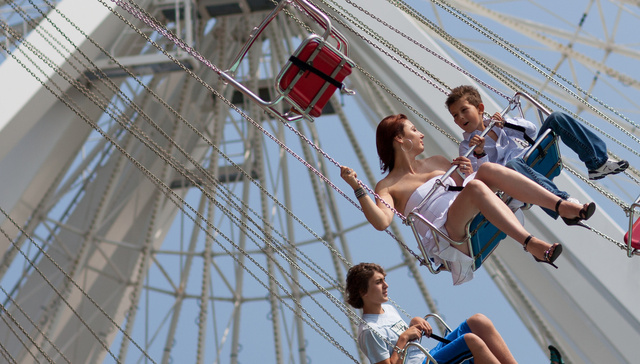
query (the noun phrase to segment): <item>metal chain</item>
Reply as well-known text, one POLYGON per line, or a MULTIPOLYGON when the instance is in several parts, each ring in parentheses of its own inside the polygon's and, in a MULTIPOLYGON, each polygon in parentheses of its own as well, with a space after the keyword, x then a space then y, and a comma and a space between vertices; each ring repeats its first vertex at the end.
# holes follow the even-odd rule
MULTIPOLYGON (((328 158, 328 155, 324 154, 326 158, 327 156, 328 158)), ((309 140, 305 138, 307 141, 309 140)), ((312 144, 311 142, 310 144, 312 144)), ((94 99, 94 101, 95 101, 95 100, 94 99)), ((329 159, 330 159, 330 158, 329 157, 329 159)), ((334 162, 335 164, 335 161, 334 162)), ((334 186, 334 188, 335 188, 335 187, 334 186)))
MULTIPOLYGON (((210 199, 215 200, 211 198, 213 197, 209 196, 210 199)), ((332 338, 331 341, 334 341, 334 345, 335 343, 335 342, 332 338)), ((345 352, 348 356, 349 354, 345 352)), ((344 349, 342 349, 343 351, 344 353, 344 349)), ((329 334, 324 333, 327 335, 329 334)), ((116 119, 115 116, 114 119, 116 119)), ((95 130, 95 125, 94 128, 95 130)), ((273 277, 272 276, 272 278, 273 278, 273 277)), ((283 287, 283 289, 284 289, 284 288, 283 287)), ((307 291, 307 293, 308 293, 308 292, 307 291)), ((343 327, 343 329, 344 329, 344 328, 343 327)), ((346 330, 345 329, 345 331, 346 331, 346 330)))
MULTIPOLYGON (((317 175, 333 188, 354 204, 355 206, 359 206, 349 198, 336 186, 312 166, 305 160, 297 156, 294 152, 284 145, 279 145, 286 150, 317 175)), ((327 159, 336 165, 340 166, 336 161, 293 127, 291 127, 289 123, 284 122, 282 123, 304 140, 327 159)), ((140 9, 133 14, 148 25, 152 27, 152 23, 144 20, 151 16, 145 13, 143 9, 140 9), (143 16, 143 20, 139 18, 143 16)), ((408 251, 412 253, 417 260, 424 264, 422 258, 415 253, 405 244, 396 237, 391 232, 387 230, 387 233, 391 235, 396 240, 405 247, 408 251)), ((230 105, 246 119, 248 120, 262 131, 265 135, 270 136, 270 134, 260 126, 255 124, 255 122, 233 105, 230 105)), ((191 54, 192 50, 183 48, 183 49, 191 54)), ((212 69, 217 72, 214 66, 209 63, 212 69)), ((176 43, 182 48, 184 43, 176 43)), ((279 140, 275 142, 281 144, 279 140)), ((189 47, 185 45, 186 48, 191 48, 189 47)), ((199 58, 193 54, 194 57, 199 58)), ((215 93, 212 89, 211 91, 215 93)))
MULTIPOLYGON (((587 180, 581 175, 565 165, 563 166, 605 196, 622 207, 624 211, 629 211, 629 205, 623 202, 612 194, 599 187, 587 180)), ((398 31, 387 23, 372 14, 363 8, 351 2, 351 0, 345 0, 345 1, 384 25, 395 31, 413 42, 413 39, 398 31)), ((397 215, 406 223, 406 218, 382 199, 373 191, 361 181, 357 180, 359 184, 371 193, 387 207, 391 209, 397 215)), ((360 37, 368 43, 380 50, 380 48, 354 31, 342 21, 334 16, 329 15, 346 28, 350 30, 360 37)), ((481 81, 474 78, 488 88, 505 98, 511 103, 512 99, 489 85, 481 81)), ((402 0, 398 0, 397 3, 402 5, 407 9, 411 10, 411 15, 419 14, 414 9, 407 5, 402 0)), ((404 246, 424 265, 424 260, 411 250, 406 245, 396 238, 400 243, 404 246)), ((580 118, 585 123, 604 135, 608 135, 598 128, 591 124, 580 118)), ((629 147, 625 145, 620 141, 617 142, 636 154, 640 155, 639 151, 634 151, 629 147)), ((326 0, 321 0, 324 4, 329 6, 332 10, 337 12, 336 9, 327 4, 326 0)), ((459 67, 455 66, 455 68, 468 75, 468 72, 464 71, 459 67)), ((623 129, 632 139, 637 139, 630 133, 623 129)), ((613 239, 607 236, 607 239, 614 242, 619 245, 621 245, 613 239)), ((387 52, 382 50, 382 52, 395 59, 396 58, 392 56, 387 52)), ((439 55, 435 55, 444 61, 444 57, 439 55)), ((397 1, 389 1, 391 4, 397 1)), ((624 173, 631 177, 628 172, 624 173)), ((343 10, 345 8, 339 7, 343 10)), ((447 38, 453 38, 449 36, 447 38)))
MULTIPOLYGON (((596 108, 590 103, 586 101, 586 97, 581 97, 556 80, 551 74, 555 75, 560 79, 568 84, 582 94, 587 96, 595 101, 636 128, 640 126, 629 119, 618 111, 603 102, 588 92, 556 72, 529 54, 520 49, 495 33, 479 22, 442 0, 430 0, 434 3, 449 13, 488 38, 525 63, 572 96, 597 114, 623 132, 627 132, 624 128, 596 108), (534 63, 550 73, 543 72, 543 70, 535 66, 534 63), (509 49, 505 45, 510 47, 509 49)), ((393 1, 403 2, 403 0, 395 0, 393 1)))
MULTIPOLYGON (((324 156, 335 164, 339 166, 336 162, 327 155, 322 152, 321 154, 325 155, 324 156)), ((312 145, 314 144, 309 141, 305 136, 304 138, 305 140, 312 145)), ((338 188, 331 184, 334 189, 336 188, 338 188)), ((297 131, 293 131, 296 132, 297 134, 297 131)), ((349 198, 346 199, 350 200, 349 198)), ((300 133, 299 135, 301 135, 300 133)), ((344 194, 343 195, 344 197, 344 194)), ((353 201, 352 202, 353 204, 353 201)))
MULTIPOLYGON (((263 193, 265 193, 299 223, 314 235, 319 241, 323 241, 323 239, 309 227, 305 224, 294 214, 290 211, 283 205, 273 196, 255 181, 254 181, 252 177, 238 166, 228 157, 220 150, 216 148, 217 152, 225 157, 229 163, 233 165, 245 175, 245 177, 251 180, 255 183, 261 188, 263 193)), ((174 113, 174 115, 179 116, 182 121, 186 122, 188 121, 184 120, 180 113, 175 111, 171 106, 165 103, 157 95, 153 94, 156 98, 163 102, 164 106, 174 113)), ((348 263, 346 259, 340 255, 340 253, 336 251, 330 246, 327 247, 331 249, 333 254, 338 256, 342 258, 343 262, 348 263)), ((138 114, 145 116, 145 119, 151 123, 153 123, 153 121, 145 115, 143 111, 137 108, 138 114)), ((125 95, 123 95, 124 99, 130 104, 135 107, 135 104, 125 95)), ((162 133, 164 131, 156 125, 156 130, 162 133)), ((146 91, 152 92, 145 84, 140 84, 148 90, 146 91)), ((123 68, 125 67, 120 64, 114 59, 112 59, 115 63, 123 68)), ((190 162, 197 166, 200 165, 196 162, 190 159, 190 162)), ((183 151, 183 155, 190 157, 189 153, 183 151)), ((200 171, 203 172, 213 178, 210 174, 204 170, 200 171)), ((226 188, 226 187, 218 183, 218 187, 226 188)), ((249 208, 249 206, 245 204, 244 209, 249 208)), ((132 74, 129 76, 138 79, 132 74)), ((202 139, 206 138, 202 135, 200 135, 202 139)), ((174 141, 169 137, 167 136, 167 139, 174 141)), ((231 195, 235 196, 228 190, 227 190, 231 195)), ((258 214, 254 212, 255 216, 259 216, 258 214)), ((263 217, 263 222, 267 222, 266 221, 263 217)), ((310 258, 309 261, 314 262, 310 258)), ((106 52, 103 48, 103 52, 107 53, 106 52)), ((161 149, 163 149, 158 146, 155 146, 161 149)), ((132 27, 134 25, 128 24, 132 27)), ((327 272, 324 273, 329 276, 327 272)), ((201 79, 200 82, 204 82, 201 79)), ((140 129, 139 132, 143 132, 140 129)), ((76 27, 76 29, 81 30, 76 27)), ((72 25, 76 25, 72 23, 72 25)), ((198 77, 194 75, 196 78, 198 77)), ((301 252, 303 255, 305 254, 301 252)), ((279 235, 283 236, 282 234, 279 235)))
MULTIPOLYGON (((0 47, 37 80, 44 87, 54 95, 70 109, 75 112, 87 122, 92 123, 86 116, 79 114, 76 108, 70 104, 74 101, 68 101, 54 91, 47 83, 42 80, 20 60, 16 57, 14 53, 4 46, 4 44, 0 43, 0 47)), ((128 336, 112 318, 83 290, 48 254, 48 253, 34 242, 39 251, 43 254, 64 274, 66 278, 70 280, 80 291, 90 301, 121 331, 123 335, 128 336)), ((108 347, 88 325, 86 326, 89 330, 115 360, 118 361, 114 354, 110 351, 108 347)), ((25 236, 28 236, 25 230, 21 227, 7 214, 0 207, 0 211, 4 213, 10 221, 16 225, 25 236)), ((37 267, 31 263, 33 267, 52 287, 59 296, 60 292, 54 287, 37 267)), ((79 318, 82 323, 86 325, 84 321, 73 309, 66 299, 62 298, 62 299, 75 314, 79 318)), ((6 27, 4 22, 0 21, 0 27, 15 36, 10 27, 6 27)), ((132 341, 137 348, 148 357, 148 354, 134 341, 132 341)), ((25 40, 18 37, 26 47, 30 47, 30 43, 25 40)), ((24 253, 19 249, 12 240, 12 243, 20 253, 24 255, 24 253)), ((44 73, 37 64, 35 67, 41 72, 44 73)), ((35 64, 25 53, 25 57, 35 64)), ((60 89, 55 83, 51 83, 57 88, 60 89)), ((102 137, 109 138, 105 133, 102 137)), ((96 124, 95 129, 99 129, 96 124)), ((132 340, 129 336, 128 340, 132 340)))
POLYGON ((621 207, 625 211, 629 211, 630 204, 627 204, 623 201, 604 189, 603 187, 597 185, 592 181, 587 179, 585 176, 573 169, 569 166, 563 163, 563 167, 571 173, 577 177, 586 184, 590 186, 615 203, 621 207))
MULTIPOLYGON (((6 324, 9 329, 14 335, 23 347, 28 348, 28 346, 24 341, 22 338, 15 330, 7 321, 3 314, 2 319, 2 321, 6 324)), ((2 346, 3 351, 2 349, 3 356, 7 357, 8 356, 11 360, 12 362, 17 363, 17 362, 10 354, 7 349, 2 346)), ((35 360, 37 360, 36 356, 29 350, 27 350, 27 353, 31 355, 31 357, 35 360)), ((3 305, 1 310, 6 311, 5 307, 3 305)))
MULTIPOLYGON (((349 4, 386 27, 419 47, 437 58, 441 61, 455 69, 459 72, 464 74, 508 100, 510 100, 509 97, 480 79, 476 76, 457 65, 437 52, 429 48, 420 42, 411 37, 375 15, 361 6, 356 4, 351 0, 344 0, 349 4)), ((411 59, 406 59, 447 88, 448 90, 438 87, 433 86, 446 95, 451 89, 451 88, 427 71, 415 61, 411 59)), ((351 14, 342 7, 333 1, 332 1, 355 21, 365 26, 363 22, 359 21, 358 18, 351 14)), ((398 54, 403 54, 399 49, 391 45, 388 41, 384 41, 385 45, 387 45, 398 54)), ((382 37, 376 34, 376 39, 380 40, 382 37)))
MULTIPOLYGON (((0 228, 0 232, 12 243, 29 264, 41 277, 64 303, 66 304, 69 309, 94 337, 110 355, 115 361, 119 363, 119 361, 111 351, 106 343, 101 340, 99 336, 82 317, 62 295, 62 294, 46 276, 23 251, 16 247, 13 240, 3 228, 0 228)), ((64 275, 66 279, 72 282, 81 293, 99 309, 102 314, 114 324, 117 325, 105 311, 74 281, 44 249, 29 237, 28 238, 39 251, 64 275)), ((28 236, 27 232, 18 224, 10 216, 1 206, 0 211, 23 235, 28 236)), ((0 44, 0 46, 6 50, 3 45, 0 44)), ((149 360, 153 360, 149 356, 149 360)))
MULTIPOLYGON (((443 29, 406 3, 402 1, 386 0, 391 4, 397 7, 433 31, 441 37, 446 40, 457 48, 464 54, 473 59, 479 64, 492 65, 495 67, 488 59, 466 46, 448 33, 443 29)), ((458 71, 466 75, 493 92, 510 101, 510 97, 466 70, 452 62, 438 53, 427 49, 426 50, 458 71)), ((489 72, 493 74, 490 68, 489 72)))
MULTIPOLYGON (((290 154, 332 188, 355 206, 362 211, 360 205, 350 198, 331 181, 319 171, 303 158, 298 155, 279 140, 273 136, 259 124, 236 106, 226 99, 210 86, 202 81, 188 69, 182 65, 183 69, 198 80, 214 94, 232 108, 264 134, 276 142, 279 146, 290 154)), ((279 119, 283 124, 302 139, 324 157, 339 168, 341 165, 334 159, 291 125, 291 124, 279 119)), ((212 64, 192 48, 182 42, 175 43, 197 59, 203 60, 206 65, 217 73, 221 72, 217 67, 212 64)), ((361 181, 357 182, 375 196, 386 206, 405 222, 406 218, 361 181)), ((386 232, 414 256, 422 266, 426 264, 423 258, 412 250, 402 241, 387 229, 386 232)), ((139 9, 131 13, 150 26, 157 23, 150 20, 150 15, 145 13, 143 9, 139 9)), ((153 42, 156 47, 178 64, 180 63, 153 42)), ((171 33, 166 29, 159 25, 156 25, 161 33, 171 33)), ((192 130, 208 142, 208 140, 198 131, 189 124, 192 130)), ((122 0, 111 0, 117 2, 122 0)), ((168 39, 176 38, 172 36, 168 39)), ((130 22, 131 27, 135 28, 130 22)), ((147 41, 152 42, 149 38, 147 41)), ((264 191, 264 187, 260 188, 264 191)))
MULTIPOLYGON (((437 29, 441 32, 440 35, 449 40, 455 40, 443 30, 432 23, 427 19, 401 0, 395 1, 388 1, 411 15, 427 22, 431 29, 437 29)), ((351 0, 345 0, 358 9, 402 36, 408 39, 429 52, 446 63, 450 62, 437 53, 429 50, 405 34, 399 31, 361 7, 351 2, 351 0)), ((459 71, 471 77, 493 91, 511 102, 511 98, 505 95, 496 89, 485 83, 456 65, 450 64, 459 71)), ((621 202, 612 195, 600 188, 596 188, 594 184, 590 183, 591 186, 613 201, 619 204, 626 211, 629 207, 621 202)), ((610 135, 583 119, 579 118, 587 125, 612 139, 610 135)), ((616 142, 635 154, 640 156, 640 152, 633 149, 619 140, 615 140, 616 142)), ((640 142, 640 140, 636 138, 630 133, 626 132, 631 138, 640 142)), ((628 171, 624 173, 634 180, 638 181, 630 175, 628 171)), ((462 45, 459 42, 455 41, 458 47, 462 45)), ((571 112, 565 108, 563 108, 567 112, 571 112)), ((543 95, 546 98, 551 101, 548 97, 543 95)), ((554 102, 558 107, 560 105, 554 102)), ((617 156, 613 155, 618 159, 617 156)))
MULTIPOLYGON (((41 331, 39 327, 28 315, 22 308, 4 288, 0 284, 0 289, 7 297, 11 302, 29 322, 47 342, 48 344, 52 346, 55 350, 64 360, 66 362, 70 364, 70 361, 66 357, 54 343, 41 331)), ((17 325, 24 335, 27 336, 34 346, 36 346, 41 353, 50 363, 54 363, 50 356, 45 353, 41 346, 36 343, 35 341, 13 316, 11 314, 5 307, 4 305, 0 305, 2 308, 2 310, 6 316, 10 317, 12 322, 17 325)))
MULTIPOLYGON (((476 59, 479 64, 484 64, 486 69, 492 74, 504 82, 511 84, 511 88, 518 88, 514 85, 519 84, 551 102, 566 112, 572 115, 600 133, 634 154, 640 156, 640 152, 623 143, 620 139, 613 137, 582 118, 576 115, 565 107, 552 100, 547 96, 539 93, 531 87, 508 72, 505 71, 485 58, 470 50, 458 41, 436 25, 432 23, 421 14, 401 0, 389 0, 389 2, 406 11, 408 14, 421 21, 469 57, 476 59), (508 82, 506 80, 513 80, 508 82)), ((640 142, 640 140, 621 126, 615 124, 619 130, 636 142, 640 142)), ((606 119, 613 124, 613 121, 607 117, 598 110, 595 110, 598 115, 606 119)), ((499 91, 479 80, 486 87, 501 95, 499 91)), ((633 125, 635 125, 633 122, 616 112, 617 115, 625 119, 633 125)), ((609 154, 617 158, 613 153, 609 152, 609 154)), ((466 24, 470 23, 463 20, 466 24)), ((585 101, 580 98, 583 103, 585 101)), ((626 171, 625 174, 630 175, 626 171)))
MULTIPOLYGON (((432 81, 419 74, 419 73, 393 57, 392 58, 435 88, 444 93, 448 93, 451 88, 447 84, 416 61, 408 56, 397 47, 366 25, 363 21, 359 20, 356 16, 350 13, 340 5, 333 1, 331 2, 342 11, 341 15, 351 20, 360 29, 378 41, 425 74, 435 81, 432 81)), ((352 5, 361 11, 397 33, 406 37, 415 44, 420 46, 420 44, 381 19, 376 17, 370 12, 348 0, 346 2, 352 5)), ((324 4, 336 12, 336 9, 325 0, 321 0, 324 4)), ((422 49, 427 49, 423 45, 422 49)), ((389 55, 390 54, 385 51, 385 54, 389 55)), ((362 39, 364 37, 360 35, 362 39)))
MULTIPOLYGON (((122 330, 113 319, 104 312, 97 303, 82 290, 72 278, 68 276, 64 270, 54 261, 51 258, 43 249, 30 239, 40 250, 68 279, 72 281, 75 286, 108 318, 114 326, 118 327, 123 334, 132 342, 153 362, 153 361, 146 353, 146 352, 139 347, 126 332, 122 331, 122 330)), ((89 120, 83 115, 78 115, 80 116, 105 138, 109 140, 118 150, 126 156, 140 169, 149 177, 153 180, 156 180, 157 178, 147 170, 137 161, 132 157, 114 141, 99 128, 99 127, 89 120)), ((321 328, 324 333, 320 333, 340 349, 348 356, 350 357, 356 362, 346 350, 339 345, 328 333, 321 328)), ((0 212, 4 213, 10 221, 20 229, 23 234, 28 235, 20 226, 16 224, 6 212, 0 208, 0 212)), ((251 258, 249 254, 245 252, 237 246, 228 238, 227 238, 235 247, 237 249, 242 252, 252 261, 259 266, 257 262, 251 258)), ((234 254, 226 249, 226 248, 219 243, 223 249, 227 250, 227 253, 235 259, 237 259, 234 254)), ((103 342, 103 347, 107 350, 116 361, 118 361, 108 348, 103 342)), ((216 232, 222 236, 226 236, 222 232, 218 230, 213 226, 211 226, 216 232)), ((65 100, 61 99, 62 102, 66 104, 71 110, 77 111, 70 106, 65 100)), ((94 331, 80 318, 84 325, 92 332, 94 331)), ((185 201, 181 201, 182 206, 186 206, 191 207, 185 201)), ((38 268, 34 266, 35 269, 42 275, 44 279, 48 281, 44 275, 40 272, 38 268)), ((173 201, 181 210, 186 213, 182 208, 180 204, 173 201)), ((157 181, 153 183, 156 183, 159 187, 162 183, 161 181, 157 181)), ((51 91, 45 83, 41 82, 42 85, 51 91)), ((312 318, 311 319, 317 326, 321 326, 312 318)), ((13 56, 3 45, 0 45, 4 49, 13 56)), ((306 312, 302 306, 297 302, 301 309, 306 312)), ((259 281, 255 275, 254 276, 252 272, 248 271, 255 278, 259 281)), ((39 78, 32 73, 32 76, 39 80, 39 78)), ((57 292, 56 288, 51 284, 50 284, 55 291, 57 292)), ((210 200, 215 201, 210 195, 209 197, 210 200)), ((100 340, 94 332, 94 336, 100 341, 100 340)), ((270 276, 270 278, 277 281, 274 277, 270 276)), ((284 291, 287 290, 279 284, 284 291)), ((64 299, 63 300, 70 307, 67 301, 64 299)), ((288 306, 287 302, 281 301, 286 305, 288 306)), ((305 318, 301 318, 306 322, 308 322, 305 318)), ((317 331, 319 331, 313 327, 313 325, 309 325, 317 331)), ((22 64, 19 60, 15 59, 20 63, 22 64)), ((21 250, 20 253, 24 255, 21 250)), ((193 211, 197 214, 197 211, 193 211)), ((268 289, 270 288, 264 286, 268 289)), ((210 237, 213 239, 213 236, 210 237)), ((169 188, 165 186, 167 189, 169 188)), ((72 311, 74 310, 70 308, 72 311)), ((292 311, 294 311, 292 307, 292 311)), ((310 315, 307 313, 309 317, 310 315)))

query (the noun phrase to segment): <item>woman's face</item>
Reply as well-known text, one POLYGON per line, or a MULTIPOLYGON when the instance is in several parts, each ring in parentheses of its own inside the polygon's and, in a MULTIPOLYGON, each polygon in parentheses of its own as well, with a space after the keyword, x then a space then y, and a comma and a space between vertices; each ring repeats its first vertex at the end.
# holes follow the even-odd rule
POLYGON ((424 146, 423 142, 424 134, 418 131, 416 127, 408 120, 404 120, 403 135, 399 137, 401 137, 400 143, 403 144, 403 150, 412 150, 416 151, 420 153, 424 150, 424 146), (404 144, 405 143, 408 145, 404 146, 404 144))

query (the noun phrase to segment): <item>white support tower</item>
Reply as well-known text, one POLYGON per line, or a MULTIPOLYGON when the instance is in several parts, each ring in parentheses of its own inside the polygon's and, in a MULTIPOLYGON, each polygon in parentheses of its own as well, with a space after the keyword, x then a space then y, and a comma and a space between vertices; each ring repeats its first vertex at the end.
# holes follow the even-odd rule
MULTIPOLYGON (((530 351, 513 351, 522 363, 541 362, 549 343, 561 347, 566 363, 634 362, 640 334, 640 314, 634 305, 640 301, 639 257, 628 258, 615 242, 621 241, 628 221, 624 210, 639 194, 637 127, 640 84, 635 69, 640 53, 631 37, 639 13, 637 1, 590 1, 577 13, 556 2, 540 7, 528 0, 502 4, 463 0, 414 4, 422 16, 412 16, 384 0, 315 1, 349 40, 349 55, 359 67, 345 81, 357 96, 334 96, 322 117, 290 126, 309 139, 308 143, 222 81, 216 72, 110 0, 9 0, 0 5, 0 259, 0 354, 6 362, 88 362, 305 363, 329 360, 366 362, 353 341, 355 326, 340 308, 342 283, 349 262, 382 261, 392 277, 404 278, 405 286, 391 295, 409 310, 440 311, 452 318, 496 304, 511 303, 503 315, 529 331, 517 341, 506 334, 507 342, 523 341, 530 351), (613 154, 631 161, 630 173, 590 184, 566 170, 555 181, 579 201, 597 200, 600 209, 588 224, 602 234, 552 221, 538 208, 525 212, 526 226, 534 235, 565 245, 558 271, 537 263, 507 238, 470 283, 452 288, 446 273, 433 276, 390 236, 373 230, 360 211, 318 175, 322 174, 353 200, 334 163, 352 166, 370 187, 380 178, 374 143, 376 122, 388 114, 405 112, 425 134, 426 154, 456 155, 460 132, 444 107, 445 89, 467 83, 479 84, 489 110, 501 110, 507 102, 500 96, 522 88, 553 108, 576 113, 605 136, 613 154), (469 18, 506 38, 488 42, 469 18), (601 33, 590 28, 598 18, 602 23, 601 33), (450 45, 453 40, 468 46, 465 50, 450 45)), ((134 4, 221 70, 228 67, 250 33, 275 5, 267 0, 136 0, 134 4)), ((237 77, 266 99, 275 97, 272 80, 314 23, 295 10, 277 17, 249 53, 237 77)), ((396 221, 390 230, 411 249, 418 251, 409 229, 396 221)), ((584 168, 571 151, 563 151, 566 165, 584 175, 584 168)))

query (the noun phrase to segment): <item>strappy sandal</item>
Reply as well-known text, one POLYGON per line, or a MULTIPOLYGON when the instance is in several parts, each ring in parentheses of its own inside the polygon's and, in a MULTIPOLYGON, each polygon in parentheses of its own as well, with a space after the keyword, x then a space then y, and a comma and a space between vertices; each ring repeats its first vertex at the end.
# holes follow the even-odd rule
MULTIPOLYGON (((584 204, 577 217, 573 218, 569 218, 561 217, 565 224, 570 226, 577 225, 587 228, 590 228, 581 222, 584 220, 588 220, 595 212, 596 208, 595 202, 591 202, 587 204, 584 204)), ((559 199, 555 206, 555 212, 560 216, 559 209, 561 203, 566 200, 559 199)))
MULTIPOLYGON (((543 259, 539 259, 532 254, 533 257, 536 262, 540 262, 549 264, 558 270, 558 267, 554 264, 555 260, 559 257, 563 249, 561 244, 555 243, 549 248, 544 252, 543 259)), ((526 252, 528 252, 527 247, 528 243, 534 237, 530 235, 524 240, 523 247, 526 252)))

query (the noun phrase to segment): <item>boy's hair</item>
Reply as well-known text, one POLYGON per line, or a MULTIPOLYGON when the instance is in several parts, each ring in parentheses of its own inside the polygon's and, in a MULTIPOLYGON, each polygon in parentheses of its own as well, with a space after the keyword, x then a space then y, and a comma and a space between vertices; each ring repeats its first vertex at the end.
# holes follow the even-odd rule
POLYGON ((462 99, 464 99, 470 104, 476 107, 483 102, 478 91, 475 87, 468 85, 463 85, 452 89, 447 98, 445 104, 448 110, 450 109, 451 105, 462 99))
POLYGON ((367 292, 370 279, 376 271, 386 276, 386 273, 380 265, 373 263, 361 263, 350 268, 347 274, 346 283, 346 302, 353 307, 357 309, 363 308, 364 303, 361 296, 367 292))

